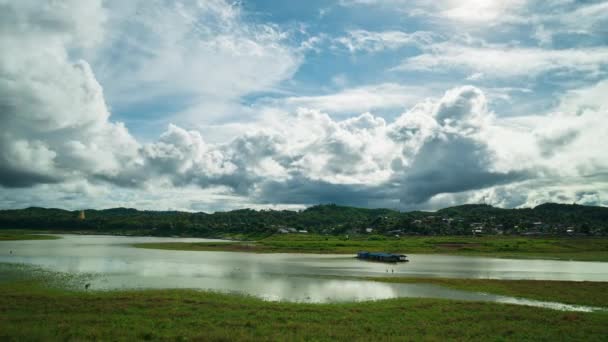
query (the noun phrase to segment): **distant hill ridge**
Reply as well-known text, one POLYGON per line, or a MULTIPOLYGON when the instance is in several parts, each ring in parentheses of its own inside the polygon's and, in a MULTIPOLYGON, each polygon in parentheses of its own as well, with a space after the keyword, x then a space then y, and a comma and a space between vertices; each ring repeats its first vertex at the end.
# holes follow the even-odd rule
POLYGON ((288 228, 326 234, 363 233, 428 235, 509 234, 536 234, 605 235, 608 231, 608 207, 568 204, 546 203, 532 208, 504 209, 485 204, 467 204, 446 208, 433 212, 416 211, 406 212, 382 208, 372 209, 326 204, 315 205, 300 211, 242 209, 224 212, 206 213, 200 212, 162 211, 138 210, 133 208, 89 209, 84 211, 86 219, 79 218, 80 211, 35 207, 13 210, 0 210, 0 229, 23 228, 70 231, 86 231, 152 235, 215 236, 223 234, 272 234, 288 228))

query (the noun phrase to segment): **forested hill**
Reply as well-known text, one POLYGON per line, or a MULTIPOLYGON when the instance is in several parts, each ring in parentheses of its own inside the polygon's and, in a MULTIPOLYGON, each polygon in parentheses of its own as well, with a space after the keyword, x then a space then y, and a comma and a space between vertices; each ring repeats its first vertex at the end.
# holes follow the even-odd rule
POLYGON ((83 219, 80 211, 73 211, 32 207, 25 209, 0 211, 0 229, 38 229, 64 231, 77 231, 168 236, 220 236, 224 234, 269 234, 290 232, 332 234, 436 235, 507 234, 540 235, 608 235, 608 208, 601 207, 547 203, 534 208, 522 209, 503 209, 485 205, 464 205, 442 209, 435 212, 403 212, 387 209, 367 209, 332 205, 317 205, 301 211, 254 210, 246 209, 209 214, 172 211, 143 211, 125 208, 118 208, 103 210, 85 210, 83 219))

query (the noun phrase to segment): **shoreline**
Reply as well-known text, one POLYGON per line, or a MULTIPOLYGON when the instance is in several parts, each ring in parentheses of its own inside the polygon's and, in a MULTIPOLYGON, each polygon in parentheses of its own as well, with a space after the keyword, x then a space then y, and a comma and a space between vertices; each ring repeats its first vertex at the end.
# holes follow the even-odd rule
POLYGON ((217 340, 403 340, 404 335, 413 340, 427 339, 436 340, 456 339, 467 340, 509 339, 514 340, 559 340, 566 336, 571 340, 601 341, 608 333, 608 312, 572 312, 508 304, 422 298, 401 298, 361 302, 320 304, 271 302, 245 295, 187 290, 157 290, 75 291, 47 288, 34 279, 0 284, 4 300, 0 302, 0 310, 6 314, 0 316, 0 335, 8 340, 182 340, 188 339, 217 340), (46 323, 32 325, 32 321, 42 321, 46 323))

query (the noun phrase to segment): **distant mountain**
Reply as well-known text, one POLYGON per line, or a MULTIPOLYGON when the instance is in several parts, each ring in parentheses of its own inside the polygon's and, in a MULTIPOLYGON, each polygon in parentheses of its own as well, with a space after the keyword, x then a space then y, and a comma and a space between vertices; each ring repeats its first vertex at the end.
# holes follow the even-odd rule
POLYGON ((0 229, 40 229, 56 231, 79 231, 145 235, 174 236, 221 236, 225 234, 272 234, 282 231, 306 230, 310 232, 326 234, 360 234, 367 233, 382 234, 447 235, 490 234, 541 234, 564 235, 608 235, 608 208, 570 204, 545 203, 534 208, 516 209, 503 209, 484 204, 467 204, 442 209, 435 212, 404 212, 388 209, 371 209, 325 204, 313 206, 301 211, 243 209, 209 214, 174 211, 143 211, 131 208, 116 208, 100 210, 85 210, 85 220, 80 217, 80 211, 33 207, 17 210, 0 210, 0 229))
POLYGON ((608 207, 590 206, 570 204, 546 203, 538 206, 533 209, 534 212, 541 213, 545 215, 553 215, 557 217, 568 218, 574 219, 578 217, 595 220, 608 220, 608 207))
POLYGON ((497 208, 487 204, 467 204, 463 205, 455 206, 438 210, 437 213, 452 213, 450 214, 457 213, 496 213, 505 210, 501 208, 497 208))

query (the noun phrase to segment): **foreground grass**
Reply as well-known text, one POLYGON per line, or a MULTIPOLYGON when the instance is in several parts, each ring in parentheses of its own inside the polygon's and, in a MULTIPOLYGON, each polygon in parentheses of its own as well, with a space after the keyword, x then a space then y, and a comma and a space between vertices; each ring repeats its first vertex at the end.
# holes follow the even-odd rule
POLYGON ((48 235, 40 235, 28 234, 21 232, 1 232, 0 235, 0 241, 4 241, 25 240, 50 240, 59 239, 60 237, 48 235))
POLYGON ((402 253, 441 254, 500 257, 507 258, 524 258, 593 261, 608 261, 608 238, 535 238, 494 236, 480 237, 414 237, 388 238, 380 236, 364 237, 357 237, 349 239, 331 236, 302 235, 276 235, 258 240, 254 242, 217 242, 195 243, 155 243, 135 244, 134 246, 142 248, 197 251, 239 251, 265 253, 354 253, 361 250, 397 252, 402 253))
POLYGON ((185 290, 161 290, 102 292, 77 292, 43 287, 39 282, 30 280, 0 284, 0 290, 3 294, 0 304, 0 339, 4 341, 19 340, 206 340, 230 341, 241 340, 255 341, 322 340, 449 340, 564 340, 602 341, 608 334, 608 313, 575 313, 512 305, 427 299, 399 299, 371 302, 340 304, 312 304, 272 303, 249 297, 185 290))
POLYGON ((516 297, 578 305, 582 305, 608 308, 608 282, 591 282, 557 281, 519 280, 470 279, 438 278, 382 277, 384 278, 369 277, 365 279, 367 280, 396 283, 418 283, 433 284, 465 291, 481 292, 516 297))

